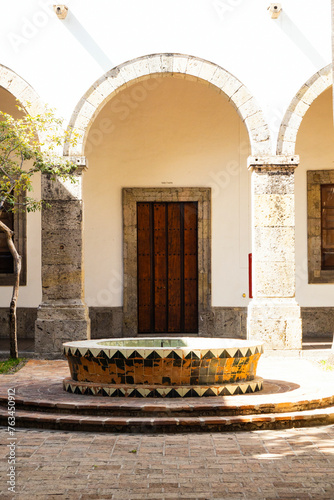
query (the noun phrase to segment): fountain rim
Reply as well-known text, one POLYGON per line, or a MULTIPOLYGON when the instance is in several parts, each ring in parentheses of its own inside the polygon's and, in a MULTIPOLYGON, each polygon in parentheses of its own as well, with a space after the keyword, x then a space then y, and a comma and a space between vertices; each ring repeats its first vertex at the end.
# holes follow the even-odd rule
POLYGON ((66 351, 70 348, 84 348, 105 350, 116 349, 120 349, 126 351, 131 351, 141 349, 149 349, 157 351, 168 350, 208 350, 212 349, 217 350, 258 348, 259 352, 263 353, 263 348, 264 342, 256 339, 250 340, 246 340, 229 337, 197 337, 179 336, 133 337, 105 338, 76 341, 70 341, 63 343, 63 347, 66 351), (176 342, 181 340, 183 344, 176 342))

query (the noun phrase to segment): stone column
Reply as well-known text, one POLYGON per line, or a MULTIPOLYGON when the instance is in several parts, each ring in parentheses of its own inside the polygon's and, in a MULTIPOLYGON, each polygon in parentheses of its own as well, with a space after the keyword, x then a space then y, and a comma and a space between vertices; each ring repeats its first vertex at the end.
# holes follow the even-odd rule
POLYGON ((272 349, 300 349, 302 342, 302 333, 300 308, 295 299, 295 220, 294 171, 300 160, 297 156, 274 156, 272 157, 250 157, 248 161, 249 168, 252 172, 252 223, 253 299, 248 308, 248 339, 257 339, 265 341, 265 347, 272 349))
POLYGON ((76 182, 58 180, 53 181, 42 175, 42 199, 49 204, 51 208, 43 208, 42 213, 42 302, 38 309, 35 327, 35 352, 47 357, 54 357, 61 354, 62 343, 71 340, 80 340, 90 338, 90 322, 88 314, 88 309, 83 300, 83 243, 82 239, 83 227, 82 174, 85 164, 84 158, 80 157, 73 159, 79 166, 76 172, 76 182))

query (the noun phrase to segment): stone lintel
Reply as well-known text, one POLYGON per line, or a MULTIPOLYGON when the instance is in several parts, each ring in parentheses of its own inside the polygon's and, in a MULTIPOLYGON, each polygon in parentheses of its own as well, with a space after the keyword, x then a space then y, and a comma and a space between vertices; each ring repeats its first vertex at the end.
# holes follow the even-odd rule
POLYGON ((299 155, 269 155, 267 156, 252 156, 248 157, 247 166, 249 170, 257 169, 257 168, 270 170, 271 169, 292 168, 296 168, 299 164, 299 155))

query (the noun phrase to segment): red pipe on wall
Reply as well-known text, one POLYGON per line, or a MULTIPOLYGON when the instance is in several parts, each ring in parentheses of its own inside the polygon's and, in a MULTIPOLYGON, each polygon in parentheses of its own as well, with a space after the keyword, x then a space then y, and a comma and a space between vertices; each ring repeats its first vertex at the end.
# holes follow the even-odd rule
POLYGON ((249 298, 253 298, 252 291, 252 253, 249 253, 248 256, 248 262, 249 280, 249 298))

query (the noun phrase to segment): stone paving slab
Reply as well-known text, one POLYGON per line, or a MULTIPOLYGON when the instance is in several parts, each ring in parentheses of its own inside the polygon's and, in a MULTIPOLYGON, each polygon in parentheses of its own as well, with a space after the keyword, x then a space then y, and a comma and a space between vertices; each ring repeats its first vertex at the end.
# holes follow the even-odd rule
POLYGON ((241 500, 298 499, 332 500, 334 488, 334 425, 301 429, 287 429, 279 431, 261 431, 230 433, 162 435, 126 434, 119 435, 18 429, 15 434, 16 442, 15 494, 8 491, 5 478, 8 470, 8 430, 0 427, 0 468, 1 472, 0 499, 30 500, 34 498, 81 500, 90 499, 131 500, 154 499, 188 500, 205 499, 237 499, 241 500))

